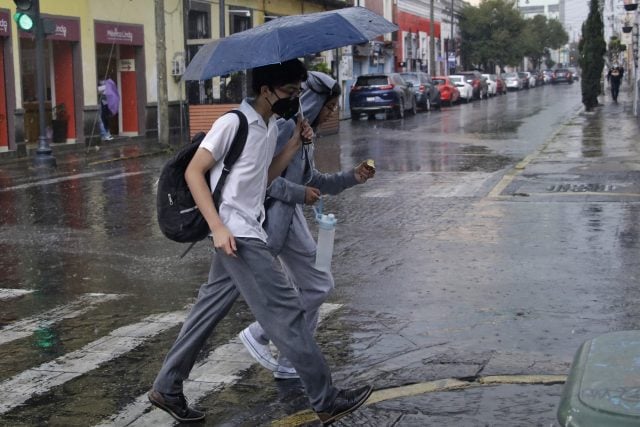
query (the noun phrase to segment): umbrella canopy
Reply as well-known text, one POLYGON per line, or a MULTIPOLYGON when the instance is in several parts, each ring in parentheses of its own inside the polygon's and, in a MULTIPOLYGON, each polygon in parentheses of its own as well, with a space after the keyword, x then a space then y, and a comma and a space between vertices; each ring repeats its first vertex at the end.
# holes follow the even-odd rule
POLYGON ((327 50, 355 44, 361 44, 383 34, 396 31, 398 27, 377 14, 363 7, 348 8, 311 14, 280 17, 254 28, 217 40, 202 47, 189 64, 183 76, 184 80, 204 80, 216 76, 226 75, 233 72, 281 62, 327 50))

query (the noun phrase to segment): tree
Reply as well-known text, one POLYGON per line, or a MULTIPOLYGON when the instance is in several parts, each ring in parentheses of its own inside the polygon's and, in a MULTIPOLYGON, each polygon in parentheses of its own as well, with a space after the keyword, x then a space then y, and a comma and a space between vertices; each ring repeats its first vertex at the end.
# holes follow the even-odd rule
POLYGON ((467 5, 462 9, 459 24, 461 36, 461 52, 464 68, 482 68, 488 71, 496 64, 502 68, 506 65, 516 65, 522 57, 518 41, 525 21, 515 8, 515 3, 510 0, 485 0, 477 7, 467 5))
POLYGON ((534 69, 538 69, 545 57, 550 58, 549 49, 557 49, 565 45, 568 41, 568 35, 560 22, 554 19, 548 19, 542 15, 537 15, 532 18, 525 21, 526 23, 521 39, 524 55, 529 57, 534 69))
POLYGON ((604 56, 606 52, 606 44, 604 38, 603 23, 598 0, 590 0, 590 10, 587 18, 582 27, 582 38, 579 44, 579 63, 582 69, 581 89, 582 91, 582 101, 585 107, 586 111, 592 111, 598 104, 598 96, 601 92, 601 79, 604 66, 604 56))

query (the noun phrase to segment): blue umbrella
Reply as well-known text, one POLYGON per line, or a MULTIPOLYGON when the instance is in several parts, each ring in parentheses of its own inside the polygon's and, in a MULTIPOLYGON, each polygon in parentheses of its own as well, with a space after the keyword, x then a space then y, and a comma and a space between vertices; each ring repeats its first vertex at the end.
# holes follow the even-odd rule
POLYGON ((211 42, 200 49, 184 72, 183 80, 205 80, 215 76, 227 75, 233 72, 281 62, 327 50, 366 42, 380 35, 396 31, 399 27, 364 7, 351 7, 342 9, 311 14, 280 17, 254 28, 211 42))

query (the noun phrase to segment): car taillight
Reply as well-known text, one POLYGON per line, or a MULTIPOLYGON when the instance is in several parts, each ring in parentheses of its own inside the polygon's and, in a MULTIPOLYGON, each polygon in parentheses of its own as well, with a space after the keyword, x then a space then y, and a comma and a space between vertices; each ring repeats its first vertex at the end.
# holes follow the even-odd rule
POLYGON ((382 90, 390 90, 394 88, 394 85, 393 84, 389 84, 389 85, 380 86, 379 89, 382 90))
POLYGON ((425 87, 424 85, 420 85, 419 87, 419 91, 422 92, 424 92, 425 88, 425 87))

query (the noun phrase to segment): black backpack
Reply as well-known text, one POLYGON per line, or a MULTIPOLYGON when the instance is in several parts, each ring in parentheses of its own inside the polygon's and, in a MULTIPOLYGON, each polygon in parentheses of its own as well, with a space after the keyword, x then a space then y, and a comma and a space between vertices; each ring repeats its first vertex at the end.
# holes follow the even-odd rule
MULTIPOLYGON (((183 148, 171 159, 164 165, 158 182, 157 197, 157 220, 162 233, 171 240, 182 243, 187 242, 195 243, 207 237, 210 231, 206 221, 198 209, 189 189, 184 176, 187 167, 205 136, 205 132, 199 132, 192 139, 191 143, 183 148)), ((240 126, 224 159, 224 168, 214 190, 213 197, 216 209, 218 210, 222 188, 232 166, 238 159, 245 145, 248 132, 248 124, 246 116, 238 110, 232 110, 228 113, 234 113, 240 118, 240 126)), ((209 186, 209 172, 204 178, 209 186)))

